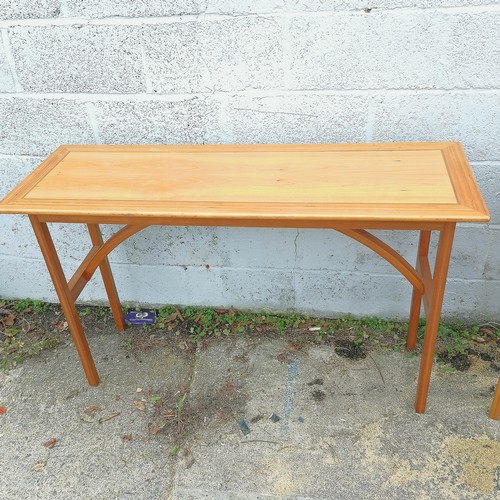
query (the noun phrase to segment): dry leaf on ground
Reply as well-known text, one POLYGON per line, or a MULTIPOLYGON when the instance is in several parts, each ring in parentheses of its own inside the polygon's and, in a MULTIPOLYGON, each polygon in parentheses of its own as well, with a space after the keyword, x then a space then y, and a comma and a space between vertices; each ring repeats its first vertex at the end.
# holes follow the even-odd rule
POLYGON ((145 405, 143 401, 142 400, 135 398, 137 399, 134 399, 133 403, 136 408, 141 411, 145 411, 145 405))
POLYGON ((92 416, 94 413, 99 412, 102 410, 100 407, 96 406, 90 406, 90 407, 85 410, 84 409, 84 414, 89 415, 87 416, 92 416))
POLYGON ((3 317, 2 321, 5 326, 13 326, 16 317, 16 313, 14 312, 12 312, 3 317))
POLYGON ((43 443, 43 446, 49 449, 51 449, 55 446, 57 439, 53 437, 51 437, 47 442, 43 443))
POLYGON ((99 423, 103 423, 104 422, 112 419, 120 415, 120 412, 116 412, 109 415, 100 419, 99 418, 99 423))

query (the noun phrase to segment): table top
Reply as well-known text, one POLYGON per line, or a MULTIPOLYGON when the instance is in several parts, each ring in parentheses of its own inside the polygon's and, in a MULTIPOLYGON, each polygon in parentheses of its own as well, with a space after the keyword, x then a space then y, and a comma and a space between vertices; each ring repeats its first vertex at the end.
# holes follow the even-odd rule
POLYGON ((171 222, 199 219, 200 225, 217 224, 217 220, 227 220, 244 225, 250 221, 302 221, 302 226, 319 221, 437 221, 441 222, 488 221, 489 215, 464 153, 458 142, 425 143, 280 145, 124 146, 102 145, 65 145, 58 148, 31 174, 0 202, 0 213, 18 213, 44 216, 46 220, 84 222, 90 217, 117 222, 124 221, 166 219, 171 222))

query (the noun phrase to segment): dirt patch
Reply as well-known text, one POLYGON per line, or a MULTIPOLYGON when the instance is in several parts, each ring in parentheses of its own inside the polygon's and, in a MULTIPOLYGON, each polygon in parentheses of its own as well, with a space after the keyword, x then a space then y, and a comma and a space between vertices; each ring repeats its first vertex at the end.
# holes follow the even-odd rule
POLYGON ((285 350, 278 354, 276 358, 279 362, 287 364, 291 362, 292 357, 303 353, 309 349, 312 344, 304 339, 297 338, 293 338, 287 341, 287 345, 285 350))
POLYGON ((312 393, 312 397, 315 402, 319 402, 323 401, 326 397, 326 393, 320 390, 316 390, 312 393))
POLYGON ((250 423, 254 424, 264 419, 265 417, 264 415, 260 414, 255 416, 250 419, 250 423))
POLYGON ((489 377, 491 364, 490 362, 482 360, 482 359, 471 355, 471 364, 468 373, 478 376, 485 377, 483 376, 489 377))
POLYGON ((309 382, 308 383, 307 385, 309 386, 318 385, 323 385, 324 383, 324 379, 320 378, 317 378, 309 382))
POLYGON ((466 371, 470 368, 471 364, 471 359, 469 355, 465 353, 450 354, 447 352, 441 352, 443 353, 438 353, 437 358, 440 361, 446 363, 450 365, 454 368, 459 371, 466 371))
POLYGON ((494 361, 494 357, 492 354, 485 352, 480 352, 476 355, 478 355, 478 357, 484 361, 486 361, 490 362, 494 361))
POLYGON ((283 351, 276 356, 276 359, 281 363, 285 364, 289 364, 290 363, 292 358, 292 354, 290 352, 284 351, 283 351))
POLYGON ((366 358, 366 351, 362 345, 358 344, 353 341, 347 340, 340 340, 335 343, 335 351, 339 356, 353 360, 358 360, 366 358))
POLYGON ((179 354, 184 355, 188 357, 192 357, 196 351, 196 344, 184 338, 166 334, 150 334, 141 327, 129 327, 127 330, 127 336, 124 340, 124 348, 132 353, 137 359, 142 354, 153 352, 160 349, 167 348, 172 350, 179 354))
POLYGON ((432 485, 433 498, 476 498, 477 494, 494 495, 497 490, 497 472, 500 467, 500 442, 484 435, 472 438, 456 437, 448 437, 429 442, 429 453, 413 457, 409 460, 396 452, 388 453, 384 429, 377 421, 362 428, 358 435, 358 444, 363 454, 362 465, 375 474, 381 472, 389 476, 389 483, 393 486, 413 485, 416 491, 422 491, 422 484, 432 485))
POLYGON ((10 303, 0 302, 0 369, 10 369, 23 362, 26 358, 40 353, 45 350, 53 349, 68 342, 70 338, 66 323, 59 308, 54 305, 39 305, 40 310, 34 311, 31 305, 21 310, 16 303, 10 303))
POLYGON ((229 380, 219 387, 215 387, 208 392, 193 398, 186 388, 181 387, 177 393, 161 395, 154 405, 154 410, 147 423, 148 434, 165 437, 169 443, 183 443, 188 437, 192 438, 204 430, 210 429, 211 434, 235 417, 245 405, 248 397, 233 380, 229 380))
POLYGON ((496 487, 496 479, 495 475, 497 470, 500 466, 500 442, 493 440, 486 436, 471 439, 455 438, 448 438, 445 442, 445 448, 448 454, 461 465, 461 472, 460 477, 470 488, 481 493, 490 494, 494 492, 496 487))

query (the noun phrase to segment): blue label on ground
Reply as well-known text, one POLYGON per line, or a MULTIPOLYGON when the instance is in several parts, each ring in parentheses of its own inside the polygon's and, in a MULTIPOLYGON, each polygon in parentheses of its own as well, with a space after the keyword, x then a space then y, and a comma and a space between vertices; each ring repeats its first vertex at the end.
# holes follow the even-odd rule
POLYGON ((152 324, 156 323, 156 310, 152 309, 128 309, 125 315, 125 320, 128 324, 137 325, 148 324, 152 324))

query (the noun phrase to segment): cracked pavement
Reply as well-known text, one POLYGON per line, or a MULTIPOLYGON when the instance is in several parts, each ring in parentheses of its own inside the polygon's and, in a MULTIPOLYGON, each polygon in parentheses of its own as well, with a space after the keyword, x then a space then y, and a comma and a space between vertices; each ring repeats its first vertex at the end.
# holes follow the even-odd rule
POLYGON ((110 328, 88 339, 102 380, 98 387, 88 387, 72 344, 26 360, 22 366, 0 376, 0 404, 8 409, 0 418, 0 498, 76 499, 80 498, 217 499, 440 498, 497 498, 500 494, 500 423, 486 418, 498 374, 488 364, 476 359, 468 373, 444 373, 434 370, 426 414, 417 416, 413 409, 419 358, 391 352, 372 352, 364 359, 355 361, 339 357, 331 347, 310 345, 303 349, 291 349, 286 337, 213 339, 190 352, 188 344, 172 350, 172 346, 150 343, 150 348, 134 351, 126 346, 130 333, 117 333, 110 328))

